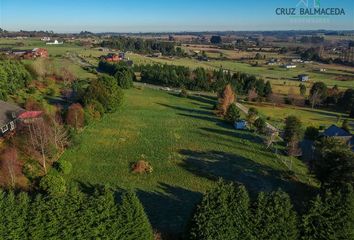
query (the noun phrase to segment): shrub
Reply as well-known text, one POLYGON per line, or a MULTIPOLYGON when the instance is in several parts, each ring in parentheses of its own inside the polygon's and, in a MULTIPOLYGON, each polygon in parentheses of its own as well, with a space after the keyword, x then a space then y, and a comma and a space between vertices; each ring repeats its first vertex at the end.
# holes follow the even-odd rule
POLYGON ((145 173, 152 173, 153 169, 151 165, 146 161, 142 160, 141 160, 137 162, 132 165, 132 171, 135 173, 140 173, 138 174, 145 173))
POLYGON ((85 120, 84 115, 84 111, 81 105, 77 103, 76 104, 72 104, 68 109, 67 115, 66 118, 66 123, 70 126, 76 129, 80 129, 80 128, 84 127, 84 122, 85 120))
POLYGON ((319 136, 319 129, 315 127, 311 126, 309 127, 307 127, 305 131, 304 138, 310 140, 315 141, 319 136))
POLYGON ((224 118, 225 118, 226 121, 233 124, 234 123, 240 119, 240 112, 236 105, 236 103, 235 105, 234 103, 230 105, 227 110, 224 118))
POLYGON ((180 97, 187 98, 189 94, 188 93, 186 89, 184 88, 182 88, 180 93, 179 94, 180 97))
POLYGON ((31 181, 32 181, 38 177, 39 176, 40 176, 41 171, 41 167, 38 163, 37 161, 33 160, 28 160, 23 166, 23 167, 22 171, 25 176, 31 181))
POLYGON ((256 108, 252 107, 251 107, 248 112, 247 119, 247 121, 251 127, 253 125, 258 115, 258 110, 256 108))
POLYGON ((66 185, 65 181, 60 175, 53 172, 50 173, 42 178, 40 182, 40 189, 44 191, 51 196, 59 196, 65 194, 66 190, 66 185))
POLYGON ((93 121, 95 120, 99 120, 104 114, 104 108, 100 102, 93 100, 93 101, 87 104, 84 110, 85 112, 85 123, 88 124, 93 121))
POLYGON ((72 165, 71 162, 70 162, 63 160, 59 160, 59 161, 55 163, 55 169, 59 171, 58 172, 65 174, 69 174, 70 173, 72 169, 72 165))
POLYGON ((267 126, 266 122, 263 118, 259 117, 261 118, 258 118, 254 123, 255 128, 256 126, 257 132, 261 133, 261 134, 265 132, 267 126))

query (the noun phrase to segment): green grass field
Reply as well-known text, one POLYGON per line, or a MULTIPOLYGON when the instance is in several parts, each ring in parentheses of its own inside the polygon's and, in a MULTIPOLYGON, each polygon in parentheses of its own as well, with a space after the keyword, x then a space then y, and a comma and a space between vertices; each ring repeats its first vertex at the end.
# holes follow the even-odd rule
POLYGON ((268 66, 262 65, 255 67, 243 62, 227 60, 223 61, 219 60, 212 60, 208 62, 203 62, 188 58, 177 58, 173 59, 165 58, 151 58, 135 54, 127 54, 136 64, 142 64, 157 63, 177 65, 191 67, 189 68, 203 67, 207 69, 214 69, 223 68, 235 72, 242 72, 256 75, 270 81, 274 85, 278 85, 279 92, 286 94, 291 86, 297 86, 301 83, 296 79, 299 74, 308 74, 310 77, 310 82, 306 84, 309 86, 312 82, 321 81, 325 82, 329 86, 337 85, 342 88, 354 87, 354 72, 352 68, 340 66, 313 63, 309 64, 299 64, 297 68, 293 69, 285 69, 279 66, 268 66), (326 68, 327 72, 318 72, 319 68, 326 68))
POLYGON ((244 105, 248 107, 255 107, 259 112, 262 115, 266 118, 269 117, 269 122, 279 128, 284 128, 284 119, 288 116, 293 115, 299 117, 304 127, 310 126, 319 127, 321 126, 328 127, 333 124, 341 126, 343 120, 348 119, 351 126, 354 127, 354 121, 348 118, 348 114, 339 113, 330 111, 300 107, 292 106, 288 105, 280 106, 273 106, 272 104, 264 103, 245 103, 244 105))
MULTIPOLYGON (((193 68, 202 67, 209 69, 214 69, 223 68, 235 72, 237 71, 256 75, 270 81, 276 88, 278 93, 287 94, 289 90, 292 86, 298 86, 297 76, 300 74, 308 74, 310 77, 310 83, 307 84, 309 87, 312 82, 322 81, 331 86, 337 85, 342 88, 354 87, 354 72, 353 68, 344 66, 323 64, 314 63, 308 64, 296 64, 299 66, 294 69, 285 69, 278 66, 266 66, 262 60, 258 61, 260 65, 255 67, 246 62, 230 60, 212 60, 209 62, 203 62, 190 58, 151 58, 136 54, 131 53, 126 55, 137 64, 162 63, 185 66, 193 68), (319 68, 326 68, 327 72, 318 72, 319 68)), ((37 39, 25 39, 21 40, 7 39, 0 39, 0 48, 6 48, 25 49, 37 47, 42 47, 47 48, 51 57, 63 57, 69 54, 75 54, 84 58, 88 62, 94 65, 98 63, 98 57, 107 53, 101 52, 96 49, 82 47, 74 43, 65 43, 62 45, 45 45, 45 43, 37 39), (21 42, 22 46, 16 46, 21 42)), ((229 50, 225 56, 231 55, 229 50)))
POLYGON ((66 151, 62 158, 68 160, 73 163, 73 173, 67 177, 69 181, 78 182, 85 186, 108 184, 117 189, 135 189, 144 205, 154 227, 165 232, 179 233, 183 231, 196 204, 200 199, 202 194, 213 186, 218 178, 235 181, 245 184, 252 194, 262 190, 269 191, 281 187, 287 191, 296 199, 308 196, 309 191, 315 184, 312 178, 308 175, 306 165, 294 158, 292 166, 294 174, 289 174, 288 170, 282 162, 277 159, 275 155, 264 147, 261 138, 247 131, 237 131, 213 115, 212 108, 215 100, 210 97, 194 96, 187 98, 181 98, 165 92, 145 88, 140 90, 132 89, 126 92, 125 102, 120 111, 107 115, 100 121, 90 125, 79 135, 79 144, 75 147, 66 151), (131 163, 144 159, 151 163, 154 169, 153 173, 145 175, 138 175, 131 172, 131 163))

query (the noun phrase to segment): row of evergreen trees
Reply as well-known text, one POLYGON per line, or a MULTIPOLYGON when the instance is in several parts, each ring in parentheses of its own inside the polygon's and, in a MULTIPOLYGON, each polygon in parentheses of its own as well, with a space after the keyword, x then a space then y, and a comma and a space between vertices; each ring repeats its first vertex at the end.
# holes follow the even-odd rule
POLYGON ((123 37, 116 37, 109 40, 104 40, 99 46, 109 48, 118 49, 122 51, 131 51, 144 54, 149 53, 160 52, 164 55, 175 56, 180 56, 184 55, 183 50, 175 45, 177 44, 173 42, 161 41, 150 39, 137 38, 123 37))
POLYGON ((17 61, 3 60, 1 61, 0 62, 0 99, 2 100, 6 100, 8 95, 11 95, 16 93, 16 91, 25 87, 29 84, 31 77, 30 73, 28 72, 23 64, 17 61))
POLYGON ((347 240, 354 239, 354 195, 352 186, 349 185, 337 191, 333 190, 328 190, 311 201, 305 213, 301 216, 295 211, 288 195, 284 192, 280 190, 269 193, 259 193, 256 201, 251 201, 249 196, 244 186, 236 186, 232 184, 226 184, 220 181, 218 186, 206 194, 200 204, 197 208, 190 227, 189 238, 193 240, 233 240, 237 239, 248 240, 264 240, 268 239, 277 240, 327 240, 331 239, 336 240, 343 239, 347 240))
POLYGON ((71 191, 64 196, 52 198, 47 196, 38 195, 33 198, 24 192, 17 195, 12 192, 6 193, 0 191, 0 239, 7 240, 12 240, 19 239, 23 240, 30 239, 65 239, 69 240, 78 239, 93 239, 146 240, 153 240, 153 235, 152 228, 145 213, 142 205, 134 193, 130 192, 124 193, 118 204, 114 195, 110 190, 104 189, 98 190, 92 195, 87 195, 72 188, 71 191))
POLYGON ((243 73, 236 73, 232 74, 228 71, 221 69, 212 71, 201 68, 197 68, 193 70, 187 67, 170 65, 152 64, 154 65, 147 64, 149 65, 143 65, 135 66, 134 69, 137 72, 141 72, 141 81, 144 82, 159 85, 181 88, 184 87, 190 90, 201 91, 210 91, 221 92, 226 85, 230 83, 238 94, 246 94, 251 90, 255 90, 259 96, 265 97, 271 94, 272 92, 271 84, 262 79, 258 79, 256 76, 243 73))

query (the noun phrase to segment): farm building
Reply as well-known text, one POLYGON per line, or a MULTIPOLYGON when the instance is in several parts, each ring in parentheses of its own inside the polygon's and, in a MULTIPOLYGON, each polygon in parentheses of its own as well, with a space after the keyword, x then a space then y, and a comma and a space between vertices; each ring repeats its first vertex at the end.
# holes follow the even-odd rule
POLYGON ((246 130, 247 128, 247 122, 244 120, 239 121, 235 122, 234 127, 236 128, 234 129, 241 130, 246 130))
POLYGON ((109 62, 117 62, 121 61, 125 59, 125 54, 126 53, 122 52, 118 54, 114 53, 110 53, 104 56, 101 56, 101 59, 106 61, 109 62))
POLYGON ((48 51, 46 49, 42 48, 34 48, 32 51, 33 55, 36 57, 42 57, 46 58, 50 55, 48 55, 48 51))
POLYGON ((48 42, 52 39, 49 37, 44 37, 40 39, 42 40, 40 41, 48 42))
POLYGON ((307 82, 309 80, 309 76, 305 74, 300 74, 302 75, 298 75, 298 77, 299 81, 303 82, 307 82))
POLYGON ((286 64, 282 66, 287 69, 292 69, 298 67, 296 65, 292 64, 286 64))
POLYGON ((60 45, 64 43, 62 42, 58 42, 60 41, 56 40, 53 42, 48 42, 45 44, 50 45, 60 45))
POLYGON ((268 62, 267 63, 268 66, 273 66, 278 64, 275 62, 270 61, 268 62))
POLYGON ((43 48, 35 48, 32 50, 14 50, 9 54, 12 55, 14 57, 26 59, 41 58, 39 57, 47 58, 49 55, 47 50, 43 48))

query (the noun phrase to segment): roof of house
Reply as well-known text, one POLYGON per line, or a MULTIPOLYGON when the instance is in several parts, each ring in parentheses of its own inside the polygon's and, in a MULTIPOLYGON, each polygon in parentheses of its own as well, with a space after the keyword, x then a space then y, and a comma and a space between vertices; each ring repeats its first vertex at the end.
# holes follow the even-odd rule
POLYGON ((3 126, 14 120, 12 113, 15 113, 17 117, 19 113, 21 113, 25 111, 25 110, 21 108, 14 104, 8 103, 0 100, 0 126, 3 126))
POLYGON ((351 134, 339 127, 335 125, 332 125, 332 126, 328 128, 324 131, 323 135, 329 137, 350 137, 351 135, 351 134))

